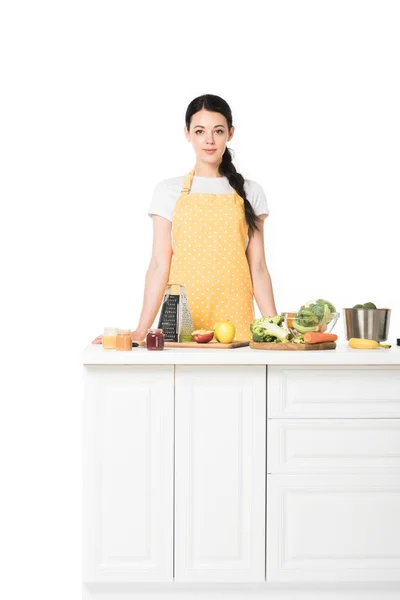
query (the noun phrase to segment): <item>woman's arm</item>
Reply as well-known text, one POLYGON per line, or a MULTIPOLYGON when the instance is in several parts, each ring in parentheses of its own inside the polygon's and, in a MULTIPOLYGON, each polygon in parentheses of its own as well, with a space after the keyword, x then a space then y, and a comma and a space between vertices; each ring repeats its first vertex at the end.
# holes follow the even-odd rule
POLYGON ((265 261, 264 238, 264 221, 268 215, 264 214, 259 216, 259 230, 255 231, 254 235, 250 238, 246 252, 248 262, 253 283, 253 293, 262 316, 264 317, 277 315, 277 310, 275 304, 271 278, 265 261))
POLYGON ((161 304, 168 281, 171 263, 172 255, 171 231, 172 223, 167 219, 158 215, 153 215, 153 239, 152 254, 149 266, 146 274, 142 308, 137 328, 132 334, 132 339, 141 340, 145 338, 148 329, 153 323, 161 304))

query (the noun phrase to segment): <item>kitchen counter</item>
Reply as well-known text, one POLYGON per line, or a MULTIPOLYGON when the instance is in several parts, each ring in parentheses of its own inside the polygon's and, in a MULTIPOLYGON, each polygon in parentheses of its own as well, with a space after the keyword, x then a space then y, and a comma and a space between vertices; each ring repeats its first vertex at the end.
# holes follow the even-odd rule
POLYGON ((144 596, 152 599, 249 600, 265 597, 269 600, 335 600, 398 600, 400 589, 400 348, 393 344, 391 349, 355 350, 340 342, 334 351, 262 351, 247 347, 227 350, 167 348, 160 352, 135 347, 131 352, 108 351, 92 343, 83 351, 83 600, 133 600, 144 596))
POLYGON ((400 346, 393 345, 390 349, 379 348, 372 350, 364 350, 349 348, 346 342, 337 345, 336 350, 312 351, 275 351, 255 350, 249 347, 231 349, 183 348, 166 348, 162 351, 150 351, 142 347, 133 348, 132 352, 108 350, 104 350, 101 345, 89 344, 85 350, 81 362, 86 365, 205 365, 209 364, 218 365, 350 365, 400 365, 400 346))

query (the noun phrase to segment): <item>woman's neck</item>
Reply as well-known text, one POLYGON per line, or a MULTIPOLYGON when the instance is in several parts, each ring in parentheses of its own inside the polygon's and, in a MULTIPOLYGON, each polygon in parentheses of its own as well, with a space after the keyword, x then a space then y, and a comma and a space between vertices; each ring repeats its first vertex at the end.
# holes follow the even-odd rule
POLYGON ((196 163, 195 168, 194 175, 201 177, 223 177, 219 172, 219 165, 206 163, 200 161, 196 163))

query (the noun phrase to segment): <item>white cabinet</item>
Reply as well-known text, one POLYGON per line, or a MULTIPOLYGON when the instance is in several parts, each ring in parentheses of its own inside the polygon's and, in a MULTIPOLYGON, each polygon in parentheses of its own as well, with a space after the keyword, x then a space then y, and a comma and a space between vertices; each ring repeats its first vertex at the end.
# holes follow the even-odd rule
POLYGON ((260 582, 265 580, 265 472, 266 416, 266 366, 177 366, 176 368, 175 390, 175 580, 189 582, 260 582))
POLYGON ((267 512, 267 580, 283 582, 315 582, 319 581, 340 582, 361 582, 400 581, 400 475, 317 475, 293 474, 289 475, 267 475, 268 496, 267 512))
POLYGON ((399 582, 400 578, 400 373, 399 367, 335 366, 328 368, 308 366, 268 366, 267 477, 267 560, 266 577, 268 582, 399 582))
POLYGON ((85 368, 84 426, 83 503, 83 578, 85 582, 127 581, 173 581, 173 428, 174 406, 174 366, 90 366, 85 368))
POLYGON ((102 365, 85 366, 83 497, 83 568, 84 590, 100 591, 107 600, 123 590, 135 592, 142 582, 210 584, 255 583, 307 583, 400 582, 400 371, 398 366, 388 366, 238 365, 102 365))

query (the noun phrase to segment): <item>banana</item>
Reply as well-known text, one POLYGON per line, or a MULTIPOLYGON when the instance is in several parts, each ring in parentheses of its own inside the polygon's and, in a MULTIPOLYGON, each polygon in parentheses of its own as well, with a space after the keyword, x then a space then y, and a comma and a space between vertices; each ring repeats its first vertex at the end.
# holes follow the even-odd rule
POLYGON ((368 339, 360 338, 351 338, 348 342, 348 346, 352 348, 359 349, 374 349, 382 347, 385 348, 389 348, 392 346, 388 344, 381 344, 377 341, 368 339))

